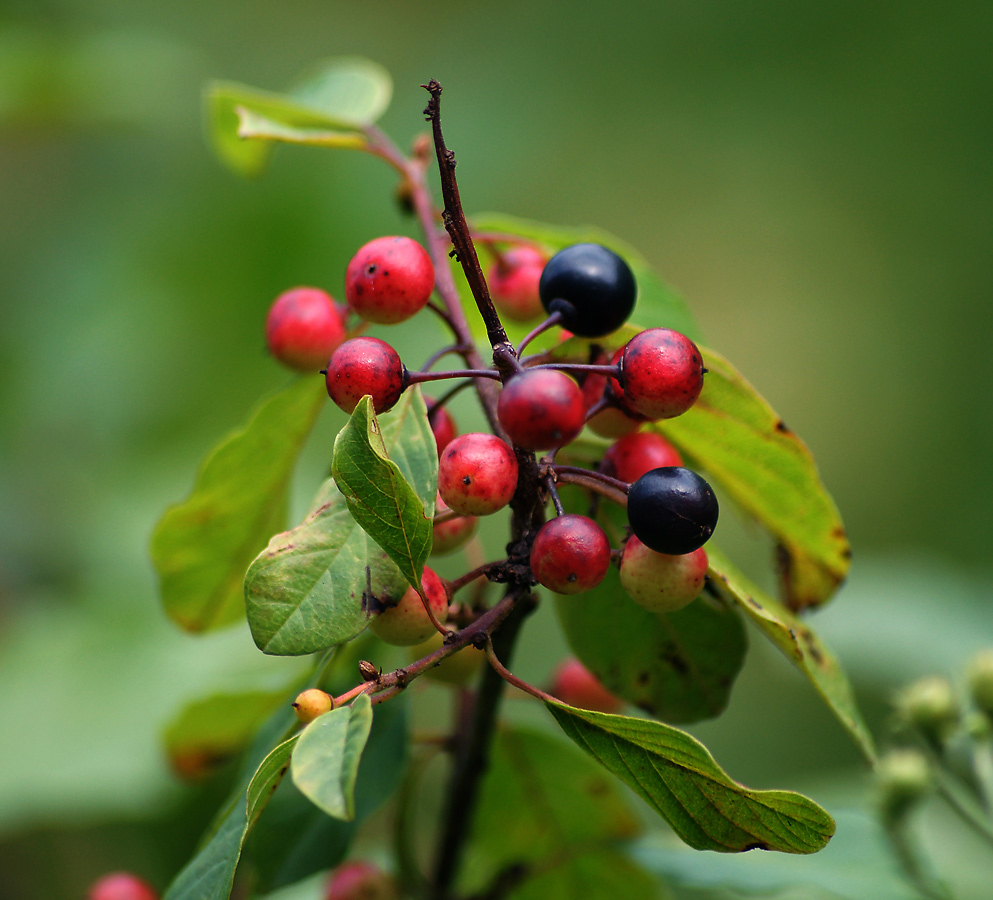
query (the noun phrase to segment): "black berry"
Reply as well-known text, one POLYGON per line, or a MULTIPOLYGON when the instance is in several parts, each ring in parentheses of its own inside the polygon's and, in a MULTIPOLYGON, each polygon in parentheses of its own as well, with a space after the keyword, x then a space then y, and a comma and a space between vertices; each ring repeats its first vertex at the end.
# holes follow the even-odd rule
POLYGON ((711 536, 716 526, 719 513, 718 501, 711 487, 701 476, 684 467, 670 466, 651 469, 631 485, 628 496, 628 518, 635 535, 648 547, 656 552, 672 555, 688 554, 701 547, 711 536))
POLYGON ((577 244, 563 249, 549 260, 542 273, 539 283, 539 292, 542 305, 549 314, 561 312, 563 327, 582 337, 599 337, 614 331, 625 322, 633 310, 637 291, 634 275, 623 259, 611 250, 596 244, 577 244))

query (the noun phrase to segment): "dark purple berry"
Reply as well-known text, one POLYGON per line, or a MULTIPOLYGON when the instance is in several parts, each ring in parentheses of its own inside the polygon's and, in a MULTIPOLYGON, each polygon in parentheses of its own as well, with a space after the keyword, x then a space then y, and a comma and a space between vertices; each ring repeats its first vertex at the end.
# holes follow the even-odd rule
POLYGON ((709 484, 699 475, 687 468, 676 466, 653 468, 632 484, 628 494, 628 518, 635 535, 648 547, 656 552, 672 555, 688 554, 702 546, 711 536, 717 524, 719 512, 718 501, 709 484))

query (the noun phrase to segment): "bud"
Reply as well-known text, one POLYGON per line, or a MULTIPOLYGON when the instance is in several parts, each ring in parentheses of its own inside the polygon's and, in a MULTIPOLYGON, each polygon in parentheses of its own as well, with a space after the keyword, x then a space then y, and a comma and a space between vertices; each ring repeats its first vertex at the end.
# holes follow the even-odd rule
POLYGON ((978 709, 989 717, 993 719, 993 647, 979 652, 970 662, 967 671, 967 679, 972 701, 978 709))
POLYGON ((959 709, 953 687, 946 678, 939 676, 931 676, 919 680, 903 688, 897 696, 896 703, 897 710, 902 720, 918 730, 928 739, 940 744, 959 721, 959 709))
POLYGON ((366 660, 361 660, 358 664, 359 673, 364 682, 376 681, 380 676, 380 670, 372 663, 366 660))
POLYGON ((876 772, 881 813, 888 819, 896 819, 902 817, 922 798, 930 791, 933 785, 933 777, 926 758, 920 751, 909 749, 892 750, 880 759, 876 772))
POLYGON ((298 695, 293 704, 294 710, 298 719, 306 725, 320 716, 334 709, 334 702, 332 697, 324 691, 315 688, 304 691, 298 695))

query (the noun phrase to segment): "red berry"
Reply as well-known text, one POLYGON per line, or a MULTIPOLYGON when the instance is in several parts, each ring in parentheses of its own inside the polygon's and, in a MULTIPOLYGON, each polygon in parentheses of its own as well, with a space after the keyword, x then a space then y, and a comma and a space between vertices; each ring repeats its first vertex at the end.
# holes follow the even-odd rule
POLYGON ((569 658, 561 663, 555 671, 549 693, 564 703, 577 708, 616 714, 622 707, 624 702, 609 692, 593 674, 575 658, 569 658))
POLYGON ((549 589, 562 594, 573 594, 592 589, 602 581, 610 567, 611 549, 604 530, 591 519, 580 515, 562 515, 545 523, 539 530, 532 546, 530 561, 533 573, 538 582, 549 589))
POLYGON ((360 248, 348 265, 345 280, 346 301, 351 308, 367 321, 383 324, 395 324, 411 317, 426 305, 434 288, 435 273, 430 257, 421 245, 411 238, 400 236, 388 236, 375 239, 360 248))
POLYGON ((468 433, 455 438, 446 448, 439 460, 438 490, 447 505, 460 514, 471 516, 492 514, 507 505, 516 491, 518 475, 518 464, 512 448, 497 436, 485 433, 468 433))
POLYGON ((519 245, 506 251, 494 262, 487 275, 487 282, 494 305, 507 318, 515 321, 526 322, 538 316, 543 310, 538 290, 538 282, 548 258, 537 248, 530 245, 519 245))
POLYGON ((374 863, 357 860, 341 864, 333 871, 328 881, 323 900, 398 900, 400 894, 395 881, 374 863))
POLYGON ((678 451, 662 436, 652 432, 637 432, 621 438, 606 451, 604 461, 610 464, 617 478, 631 484, 651 469, 667 466, 683 466, 683 461, 678 451))
POLYGON ((656 613, 674 612, 686 606, 698 596, 703 588, 708 567, 708 558, 705 550, 701 548, 684 555, 671 555, 658 553, 645 546, 636 536, 632 535, 625 546, 620 569, 621 584, 632 599, 647 610, 656 613))
MULTIPOLYGON (((456 516, 440 523, 436 521, 433 527, 433 540, 431 552, 431 556, 439 556, 454 552, 464 546, 475 532, 477 524, 476 518, 471 516, 456 516)), ((436 519, 451 510, 438 493, 435 513, 436 519)))
POLYGON ((425 398, 429 423, 435 438, 439 455, 444 449, 458 434, 457 428, 453 419, 446 409, 436 405, 436 401, 431 398, 425 398))
POLYGON ((651 419, 671 418, 682 414, 692 407, 703 389, 704 368, 700 351, 690 339, 680 333, 664 328, 656 328, 644 331, 632 338, 623 349, 621 360, 623 391, 615 380, 611 382, 615 390, 626 405, 636 412, 651 419))
POLYGON ((499 397, 497 410, 499 421, 513 442, 519 446, 533 450, 547 450, 561 447, 570 442, 579 434, 585 423, 585 407, 581 390, 576 382, 563 372, 555 369, 536 368, 525 371, 511 378, 504 386, 499 397))
MULTIPOLYGON (((425 641, 437 630, 425 610, 420 595, 410 586, 396 604, 382 606, 369 621, 369 630, 386 643, 397 646, 411 646, 425 641)), ((432 569, 425 567, 422 574, 422 583, 429 605, 437 620, 442 624, 447 618, 449 598, 443 581, 432 569)))
POLYGON ((403 391, 406 372, 398 354, 389 344, 375 337, 357 337, 343 343, 333 354, 329 360, 326 375, 326 385, 329 396, 344 412, 351 413, 362 397, 367 394, 371 395, 376 413, 385 412, 394 406, 403 391))
POLYGON ((315 372, 325 366, 332 353, 343 341, 346 333, 343 318, 332 297, 324 291, 314 287, 298 287, 280 294, 271 306, 266 322, 266 337, 269 350, 276 359, 293 369, 315 372))
POLYGON ((123 872, 116 872, 105 875, 92 885, 87 896, 89 900, 158 900, 158 894, 149 884, 131 873, 123 872))

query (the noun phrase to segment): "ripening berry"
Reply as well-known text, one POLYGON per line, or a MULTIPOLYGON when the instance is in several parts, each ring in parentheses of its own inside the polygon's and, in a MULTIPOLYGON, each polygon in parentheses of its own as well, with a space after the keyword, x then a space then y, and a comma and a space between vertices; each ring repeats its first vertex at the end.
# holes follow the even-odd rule
POLYGON ((377 338, 364 336, 345 341, 333 354, 328 362, 326 374, 326 385, 329 396, 345 413, 351 413, 364 395, 372 395, 374 411, 378 414, 391 409, 397 402, 404 389, 406 370, 397 352, 387 343, 377 338))
POLYGON ((435 273, 430 257, 425 249, 415 240, 402 236, 388 236, 375 239, 359 249, 347 267, 345 282, 346 300, 349 306, 366 321, 382 324, 393 324, 405 321, 426 305, 434 288, 435 273))
POLYGON ((429 423, 435 439, 439 455, 444 449, 458 434, 457 428, 453 419, 446 409, 437 405, 434 399, 425 397, 429 423))
POLYGON ((545 523, 539 530, 532 546, 530 562, 534 576, 541 585, 561 594, 574 594, 592 589, 602 581, 610 567, 611 549, 604 530, 593 520, 581 515, 562 515, 545 523))
POLYGON ((334 706, 333 698, 325 692, 315 687, 304 691, 299 694, 292 705, 298 720, 305 724, 310 722, 322 715, 333 710, 334 706))
POLYGON ((539 292, 542 304, 549 315, 560 311, 563 327, 582 337, 599 337, 616 330, 626 321, 633 309, 637 291, 634 275, 623 259, 611 250, 596 244, 577 244, 565 248, 551 258, 544 268, 539 283, 539 292))
POLYGON ((343 318, 332 297, 324 291, 313 287, 297 287, 279 295, 270 308, 266 322, 266 336, 268 348, 274 357, 286 366, 301 371, 316 372, 324 367, 333 352, 344 340, 346 332, 343 318))
POLYGON ((651 470, 632 483, 629 490, 627 511, 630 525, 636 536, 646 545, 657 552, 673 555, 683 555, 698 549, 710 538, 717 524, 719 509, 717 499, 708 483, 696 473, 684 467, 664 467, 651 470))
POLYGON ((549 693, 566 704, 577 708, 616 714, 623 708, 623 701, 608 691, 602 684, 578 659, 570 658, 562 662, 554 672, 549 693))
POLYGON ((328 880, 323 900, 399 900, 400 896, 399 888, 393 878, 372 862, 355 860, 341 864, 332 873, 328 880))
POLYGON ((632 410, 654 420, 676 417, 684 413, 693 406, 702 391, 705 371, 700 351, 690 339, 678 332, 663 328, 655 328, 644 331, 632 338, 624 348, 621 358, 621 381, 612 380, 612 386, 624 404, 632 410))
MULTIPOLYGON (((386 643, 397 646, 410 646, 423 642, 437 631, 426 611, 419 595, 413 587, 409 587, 395 605, 381 605, 369 621, 369 630, 386 643)), ((440 624, 447 620, 449 598, 443 581, 432 569, 425 567, 422 576, 422 584, 430 607, 440 624)))
POLYGON ((605 453, 604 462, 609 464, 614 474, 619 480, 632 483, 651 469, 670 466, 683 466, 683 460, 675 447, 659 434, 652 432, 637 432, 620 438, 605 453))
POLYGON ((510 320, 524 322, 534 319, 543 311, 538 289, 539 280, 547 260, 546 255, 533 245, 519 245, 506 250, 491 266, 486 277, 492 301, 497 310, 510 320))
POLYGON ((585 407, 581 389, 575 381, 560 370, 536 368, 514 375, 502 388, 498 401, 497 412, 500 423, 514 444, 532 450, 548 450, 561 447, 570 442, 581 432, 585 422, 585 407))
POLYGON ((646 610, 655 613, 667 613, 676 611, 686 606, 700 594, 704 586, 708 567, 708 558, 705 550, 701 548, 684 555, 673 555, 658 553, 645 546, 636 536, 631 536, 625 546, 621 561, 620 578, 622 586, 631 598, 646 610))
POLYGON ((103 876, 91 886, 87 896, 87 900, 158 900, 158 893, 146 882, 129 872, 115 872, 103 876))
POLYGON ((456 551, 466 544, 475 532, 477 525, 477 519, 472 516, 455 516, 439 523, 436 519, 451 511, 438 492, 436 501, 435 520, 433 527, 433 539, 431 551, 431 556, 442 556, 456 551))
POLYGON ((508 504, 516 491, 518 475, 518 464, 513 449, 505 442, 490 433, 468 433, 455 438, 446 448, 439 460, 438 489, 445 503, 452 509, 465 516, 490 515, 508 504))
MULTIPOLYGON (((637 431, 645 418, 626 408, 615 398, 613 390, 607 392, 608 376, 597 373, 587 373, 583 385, 583 395, 587 413, 606 396, 612 405, 606 407, 588 419, 587 424, 594 433, 607 438, 619 438, 637 431)), ((608 358, 605 354, 601 354, 593 361, 599 365, 608 364, 608 358)), ((614 356, 611 363, 618 364, 623 347, 614 356)))

